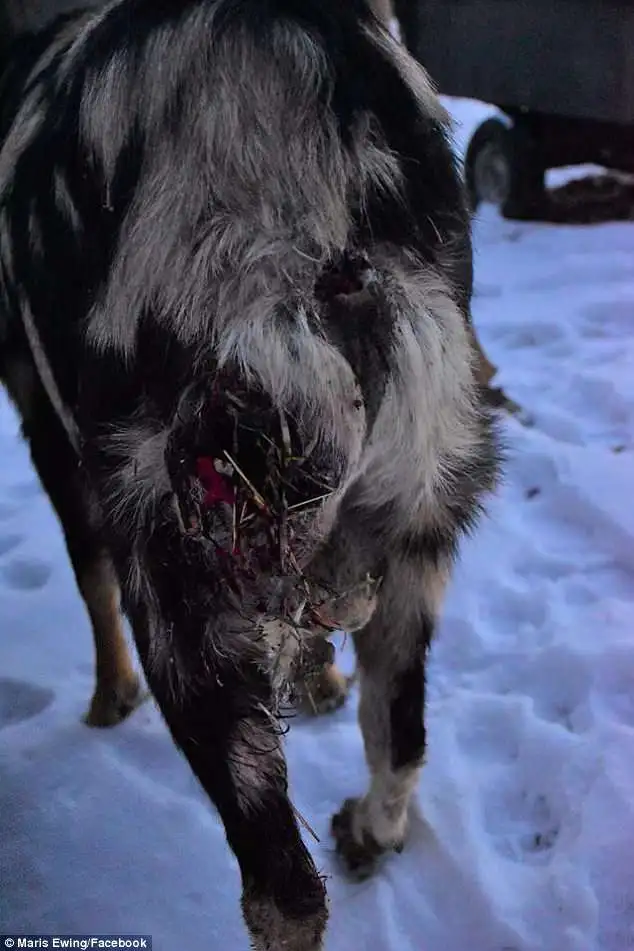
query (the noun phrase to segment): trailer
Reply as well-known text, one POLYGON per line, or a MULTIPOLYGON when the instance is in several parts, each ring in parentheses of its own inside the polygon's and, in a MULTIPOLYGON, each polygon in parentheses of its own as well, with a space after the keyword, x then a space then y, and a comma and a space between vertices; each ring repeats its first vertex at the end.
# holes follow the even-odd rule
POLYGON ((484 201, 496 204, 507 218, 532 218, 545 201, 545 172, 551 168, 590 163, 621 172, 634 173, 634 2, 630 0, 393 0, 403 39, 409 50, 421 62, 442 94, 479 100, 496 106, 500 116, 488 119, 476 129, 467 147, 464 172, 474 208, 484 201))

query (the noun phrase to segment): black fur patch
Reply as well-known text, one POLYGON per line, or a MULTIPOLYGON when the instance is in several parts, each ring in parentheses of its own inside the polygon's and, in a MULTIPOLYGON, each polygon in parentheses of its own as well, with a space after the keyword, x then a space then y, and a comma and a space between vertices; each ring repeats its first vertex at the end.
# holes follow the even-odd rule
POLYGON ((390 705, 391 765, 395 772, 404 767, 420 764, 424 755, 426 743, 426 732, 424 719, 425 697, 425 655, 432 636, 432 624, 425 626, 421 634, 421 643, 414 655, 410 657, 407 667, 397 675, 392 686, 392 699, 390 705))

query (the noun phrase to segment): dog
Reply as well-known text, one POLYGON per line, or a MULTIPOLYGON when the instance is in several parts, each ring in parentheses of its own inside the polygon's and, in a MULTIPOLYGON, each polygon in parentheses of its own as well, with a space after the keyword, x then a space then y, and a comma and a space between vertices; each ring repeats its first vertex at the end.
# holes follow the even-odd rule
POLYGON ((338 626, 354 630, 360 689, 359 718, 372 782, 364 795, 346 800, 331 822, 338 853, 349 870, 362 876, 404 842, 409 804, 425 754, 425 664, 446 583, 463 534, 473 528, 499 476, 501 455, 497 429, 476 381, 468 325, 473 269, 467 202, 451 148, 449 121, 424 71, 359 0, 116 0, 95 11, 70 15, 14 43, 0 88, 0 374, 19 412, 36 470, 62 524, 69 555, 93 626, 97 682, 87 719, 93 725, 113 725, 141 701, 139 682, 125 647, 119 607, 129 619, 146 680, 175 741, 217 810, 240 868, 244 919, 255 951, 321 951, 327 920, 326 888, 302 839, 288 791, 278 718, 285 682, 302 676, 301 648, 338 626), (267 446, 302 469, 304 481, 323 488, 302 490, 308 513, 293 528, 292 571, 258 560, 258 571, 237 569, 244 557, 260 558, 255 527, 266 535, 269 507, 251 473, 269 458, 267 446), (237 551, 237 518, 247 526, 237 551))

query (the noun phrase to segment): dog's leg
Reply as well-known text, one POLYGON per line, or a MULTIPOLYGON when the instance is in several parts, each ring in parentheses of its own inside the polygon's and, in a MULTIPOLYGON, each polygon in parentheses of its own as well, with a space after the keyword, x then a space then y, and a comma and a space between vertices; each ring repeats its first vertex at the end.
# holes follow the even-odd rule
POLYGON ((286 766, 275 724, 265 704, 260 708, 257 697, 265 697, 265 680, 256 685, 257 672, 244 670, 232 684, 229 674, 221 683, 208 682, 179 701, 155 683, 154 693, 175 740, 186 756, 193 770, 218 809, 225 826, 228 841, 238 860, 243 882, 242 909, 255 951, 320 951, 327 918, 324 885, 302 840, 287 792, 286 766))
POLYGON ((30 445, 32 460, 43 486, 60 521, 76 579, 90 618, 95 648, 96 683, 93 696, 85 720, 88 725, 101 727, 115 725, 132 712, 143 698, 138 677, 133 667, 124 634, 119 606, 119 591, 112 565, 100 539, 98 530, 92 523, 85 489, 78 475, 77 461, 61 427, 51 411, 44 409, 41 414, 34 414, 25 422, 25 434, 30 445))
POLYGON ((390 849, 401 850, 405 836, 409 801, 415 788, 424 756, 426 741, 424 713, 425 695, 425 661, 448 572, 448 566, 431 559, 422 562, 412 555, 393 560, 388 567, 380 593, 377 611, 367 626, 354 636, 359 666, 361 695, 359 717, 371 779, 370 787, 365 797, 347 800, 331 823, 338 851, 350 870, 361 877, 369 873, 380 854, 390 849))
POLYGON ((144 698, 137 675, 133 669, 122 626, 122 619, 119 606, 119 590, 113 567, 107 553, 94 550, 88 560, 82 559, 75 568, 79 586, 91 620, 96 659, 96 681, 94 693, 85 720, 88 725, 98 727, 115 725, 135 709, 144 698))
POLYGON ((471 317, 468 318, 467 327, 472 347, 476 358, 475 371, 477 380, 482 390, 483 398, 487 405, 495 409, 504 410, 511 414, 516 415, 521 412, 521 407, 505 393, 502 387, 492 385, 492 381, 498 371, 488 358, 480 342, 471 317))
POLYGON ((131 612, 133 627, 149 683, 174 740, 221 816, 229 843, 239 863, 243 883, 242 906, 254 951, 320 951, 327 918, 325 887, 302 840, 287 790, 287 773, 268 675, 255 658, 240 658, 230 629, 214 649, 209 619, 183 599, 183 614, 164 625, 153 608, 151 626, 143 609, 131 612))

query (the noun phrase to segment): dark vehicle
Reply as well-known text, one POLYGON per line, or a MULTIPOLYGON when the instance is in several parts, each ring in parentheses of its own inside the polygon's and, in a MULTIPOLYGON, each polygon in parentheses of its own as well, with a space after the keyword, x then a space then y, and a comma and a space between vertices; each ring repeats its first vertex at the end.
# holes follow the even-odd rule
POLYGON ((630 0, 394 0, 405 44, 426 68, 442 93, 492 103, 504 116, 485 120, 471 137, 465 160, 465 174, 475 207, 483 200, 498 204, 506 217, 526 218, 543 203, 545 172, 550 168, 594 162, 615 171, 634 172, 634 2, 630 0))

